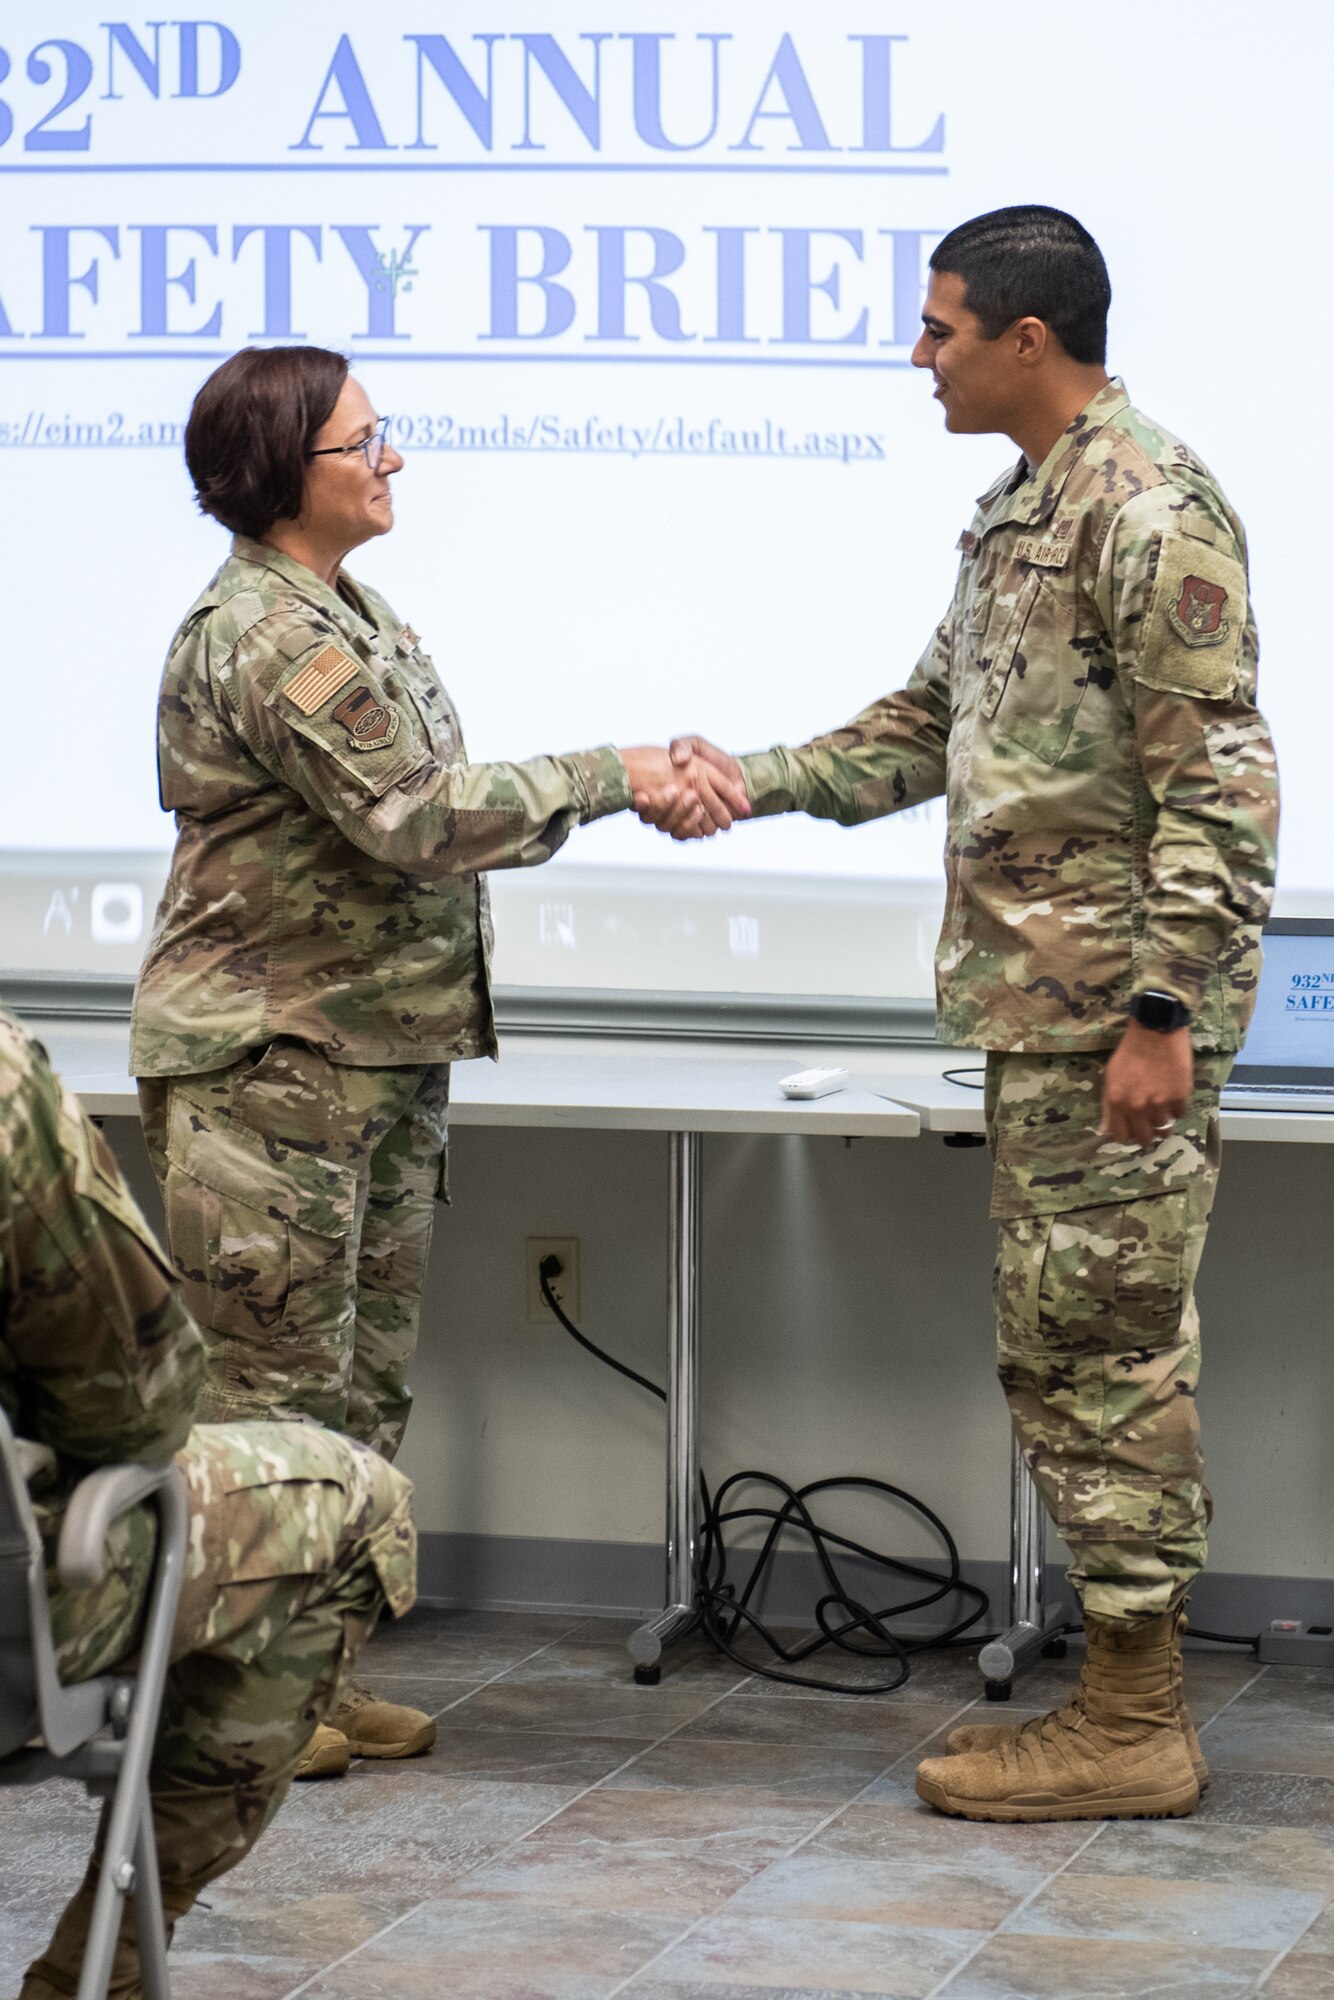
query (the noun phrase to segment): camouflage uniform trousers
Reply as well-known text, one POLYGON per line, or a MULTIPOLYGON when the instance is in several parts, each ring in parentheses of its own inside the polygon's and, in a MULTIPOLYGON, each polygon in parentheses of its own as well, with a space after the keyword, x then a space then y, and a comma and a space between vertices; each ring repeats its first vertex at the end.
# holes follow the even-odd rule
POLYGON ((1176 1601, 1205 1562, 1211 1505, 1205 1486, 1195 1397, 1200 1365, 1200 1326, 1193 1295, 1221 1160, 1217 1097, 1234 1057, 1197 1053, 1193 1090, 1184 1116, 1152 1147, 1141 1149, 1097 1136, 1109 1052, 1048 1055, 991 1052, 987 1061, 986 1121, 994 1163, 992 1213, 1001 1225, 995 1280, 999 1370, 1020 1448, 1074 1561, 1068 1575, 1088 1614, 1131 1626, 1158 1615, 1176 1601))
MULTIPOLYGON (((169 1672, 150 1776, 154 1822, 166 1907, 178 1915, 206 1882, 238 1864, 281 1804, 303 1746, 335 1700, 339 1681, 372 1631, 384 1603, 401 1616, 415 1598, 416 1551, 408 1481, 371 1450, 306 1423, 197 1426, 177 1458, 188 1487, 189 1535, 169 1672)), ((69 1591, 50 1574, 53 1627, 62 1679, 78 1682, 130 1661, 141 1637, 155 1545, 155 1515, 144 1507, 116 1522, 109 1539, 107 1575, 98 1587, 69 1591)))
POLYGON ((435 1199, 444 1192, 449 1076, 448 1065, 361 1068, 335 1063, 307 1044, 281 1037, 222 1071, 139 1083, 145 1135, 164 1196, 168 1242, 185 1301, 205 1333, 209 1366, 198 1417, 209 1422, 304 1416, 361 1440, 392 1459, 402 1440, 411 1399, 405 1374, 416 1344, 435 1199))

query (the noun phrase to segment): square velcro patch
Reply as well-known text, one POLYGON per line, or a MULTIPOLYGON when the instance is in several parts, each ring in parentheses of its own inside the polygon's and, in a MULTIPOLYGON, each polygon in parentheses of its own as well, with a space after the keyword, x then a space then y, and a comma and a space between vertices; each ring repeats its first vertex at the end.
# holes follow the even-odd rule
POLYGON ((309 716, 325 705, 359 670, 357 664, 335 646, 327 645, 279 691, 304 714, 309 716))
POLYGON ((1243 567, 1234 557, 1189 534, 1164 534, 1160 542, 1151 603, 1143 623, 1140 660, 1135 676, 1145 687, 1209 699, 1226 699, 1234 693, 1247 617, 1247 580, 1243 567))

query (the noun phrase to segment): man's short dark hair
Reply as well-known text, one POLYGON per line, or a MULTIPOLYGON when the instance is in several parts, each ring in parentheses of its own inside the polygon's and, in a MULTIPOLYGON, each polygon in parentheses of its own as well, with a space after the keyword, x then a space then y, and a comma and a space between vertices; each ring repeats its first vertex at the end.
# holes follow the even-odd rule
POLYGON ((259 539, 279 520, 295 519, 300 513, 307 458, 317 436, 330 417, 349 371, 346 357, 312 345, 239 350, 210 375, 196 395, 185 430, 185 456, 200 508, 234 533, 259 539))
POLYGON ((1058 209, 1037 205, 1004 207, 968 220, 947 234, 929 258, 931 269, 959 276, 964 281, 966 307, 980 320, 985 338, 993 341, 1018 319, 1030 316, 1045 322, 1074 362, 1105 363, 1107 316, 1112 293, 1104 259, 1093 237, 1075 218, 1058 209))

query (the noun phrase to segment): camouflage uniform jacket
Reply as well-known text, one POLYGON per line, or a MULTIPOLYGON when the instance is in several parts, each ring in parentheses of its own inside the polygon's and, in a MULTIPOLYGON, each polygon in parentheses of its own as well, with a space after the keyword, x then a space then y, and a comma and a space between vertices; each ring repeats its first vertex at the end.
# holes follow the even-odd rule
POLYGON ((15 1433, 44 1448, 30 1483, 44 1534, 49 1535, 72 1486, 94 1465, 132 1459, 162 1461, 184 1445, 203 1372, 203 1343, 177 1292, 176 1283, 100 1135, 51 1071, 42 1048, 8 1015, 0 1012, 0 1401, 15 1433))
POLYGON ((231 555, 186 617, 169 650, 159 701, 159 788, 163 809, 177 812, 177 846, 136 992, 131 1064, 140 1077, 210 1072, 279 1036, 299 1037, 340 1063, 371 1067, 432 1063, 496 1052, 489 974, 491 930, 483 869, 540 864, 561 846, 573 826, 630 805, 624 763, 610 747, 516 764, 468 764, 457 714, 415 636, 376 594, 340 574, 337 590, 269 546, 238 538, 231 555))
POLYGON ((1184 445, 1134 410, 1115 379, 1098 392, 1031 475, 1025 461, 991 487, 960 542, 963 556, 951 606, 903 691, 881 699, 840 730, 795 749, 778 747, 742 760, 755 812, 799 810, 853 825, 947 793, 946 909, 937 958, 938 1030, 946 1041, 1020 1052, 1107 1048, 1118 1041, 1135 991, 1166 990, 1193 1009, 1198 1047, 1236 1049, 1254 1003, 1261 925, 1272 895, 1277 825, 1277 772, 1268 727, 1254 705, 1258 644, 1249 607, 1244 532, 1212 476, 1184 445))

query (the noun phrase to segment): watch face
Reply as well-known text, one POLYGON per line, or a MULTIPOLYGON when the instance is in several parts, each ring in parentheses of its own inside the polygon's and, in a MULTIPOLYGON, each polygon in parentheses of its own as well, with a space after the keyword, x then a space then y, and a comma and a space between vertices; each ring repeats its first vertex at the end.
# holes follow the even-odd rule
POLYGON ((1139 1024, 1151 1030, 1163 1032, 1185 1025, 1189 1019, 1188 1010, 1173 995, 1150 991, 1135 995, 1131 1007, 1131 1015, 1139 1024))

